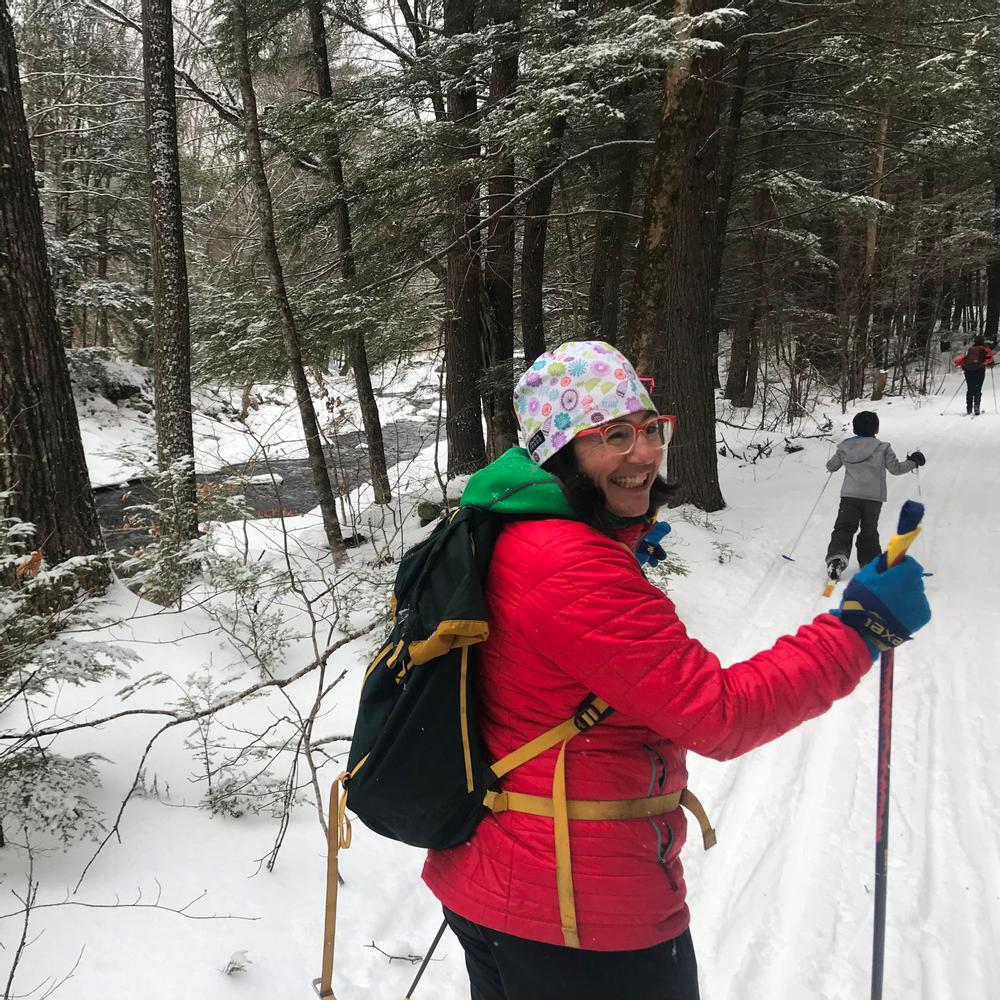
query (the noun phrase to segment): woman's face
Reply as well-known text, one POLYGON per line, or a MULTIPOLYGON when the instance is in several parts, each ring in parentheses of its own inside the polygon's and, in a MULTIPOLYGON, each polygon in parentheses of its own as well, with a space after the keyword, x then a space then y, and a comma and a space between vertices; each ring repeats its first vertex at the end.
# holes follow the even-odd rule
MULTIPOLYGON (((655 447, 646 440, 646 435, 638 434, 631 452, 624 455, 616 453, 605 445, 599 433, 574 438, 572 445, 578 467, 603 491, 610 512, 623 517, 637 517, 647 513, 650 502, 650 490, 657 474, 663 454, 663 446, 655 447)), ((637 426, 656 414, 652 411, 642 411, 615 420, 611 423, 629 423, 637 426)))

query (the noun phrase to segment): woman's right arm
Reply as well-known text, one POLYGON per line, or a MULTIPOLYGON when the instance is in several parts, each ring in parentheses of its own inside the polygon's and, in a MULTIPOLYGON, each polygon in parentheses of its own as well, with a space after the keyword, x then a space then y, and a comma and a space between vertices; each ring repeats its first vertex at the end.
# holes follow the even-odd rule
POLYGON ((831 615, 824 615, 747 660, 724 669, 716 656, 687 634, 670 600, 645 579, 630 556, 614 543, 581 527, 577 538, 536 556, 532 588, 520 601, 522 631, 540 652, 618 711, 675 742, 708 757, 727 760, 760 746, 827 710, 834 701, 849 694, 872 665, 871 652, 856 632, 831 615))

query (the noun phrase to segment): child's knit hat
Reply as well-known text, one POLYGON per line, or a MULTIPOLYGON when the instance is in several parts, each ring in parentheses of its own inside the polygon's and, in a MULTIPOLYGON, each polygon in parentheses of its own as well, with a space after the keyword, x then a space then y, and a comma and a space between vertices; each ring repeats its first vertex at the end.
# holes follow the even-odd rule
POLYGON ((879 421, 877 413, 870 411, 860 411, 853 417, 853 428, 855 435, 871 437, 877 435, 879 428, 879 421))
POLYGON ((655 406, 629 361, 609 344, 598 341, 566 342, 553 350, 543 353, 521 377, 514 391, 514 404, 526 447, 534 462, 540 465, 571 441, 580 431, 636 412, 655 411, 655 406))

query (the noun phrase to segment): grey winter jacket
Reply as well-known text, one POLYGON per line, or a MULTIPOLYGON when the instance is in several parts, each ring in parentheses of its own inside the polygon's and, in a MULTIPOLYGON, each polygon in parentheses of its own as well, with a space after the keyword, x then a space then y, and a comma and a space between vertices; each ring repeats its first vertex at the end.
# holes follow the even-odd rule
POLYGON ((862 499, 885 501, 887 497, 886 486, 886 471, 894 475, 900 475, 916 469, 916 463, 910 460, 898 460, 890 444, 868 436, 854 436, 846 439, 839 444, 835 453, 826 464, 827 471, 833 473, 843 466, 845 470, 845 477, 840 496, 862 499))

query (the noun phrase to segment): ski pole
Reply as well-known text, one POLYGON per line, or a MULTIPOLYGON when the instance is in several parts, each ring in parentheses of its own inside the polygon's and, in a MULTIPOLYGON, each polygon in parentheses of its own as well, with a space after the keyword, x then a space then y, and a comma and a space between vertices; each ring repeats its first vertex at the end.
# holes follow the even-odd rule
POLYGON ((940 415, 944 415, 958 394, 962 387, 962 383, 960 382, 952 396, 950 398, 944 409, 941 411, 940 415))
POLYGON ((994 368, 991 364, 990 369, 992 393, 994 400, 994 413, 1000 412, 997 406, 997 400, 996 387, 994 373, 994 368))
POLYGON ((794 542, 788 554, 783 554, 782 558, 788 561, 795 561, 792 555, 805 531, 834 473, 830 472, 813 506, 804 522, 801 530, 794 542))
POLYGON ((422 962, 410 987, 402 1000, 411 1000, 413 994, 447 926, 447 921, 443 921, 437 932, 422 962))
MULTIPOLYGON (((889 801, 894 650, 882 653, 880 667, 880 690, 878 720, 875 886, 871 1000, 881 1000, 883 983, 887 882, 889 801)), ((924 510, 922 503, 910 500, 902 506, 896 532, 889 541, 885 555, 885 569, 893 566, 902 559, 919 532, 924 510)))

